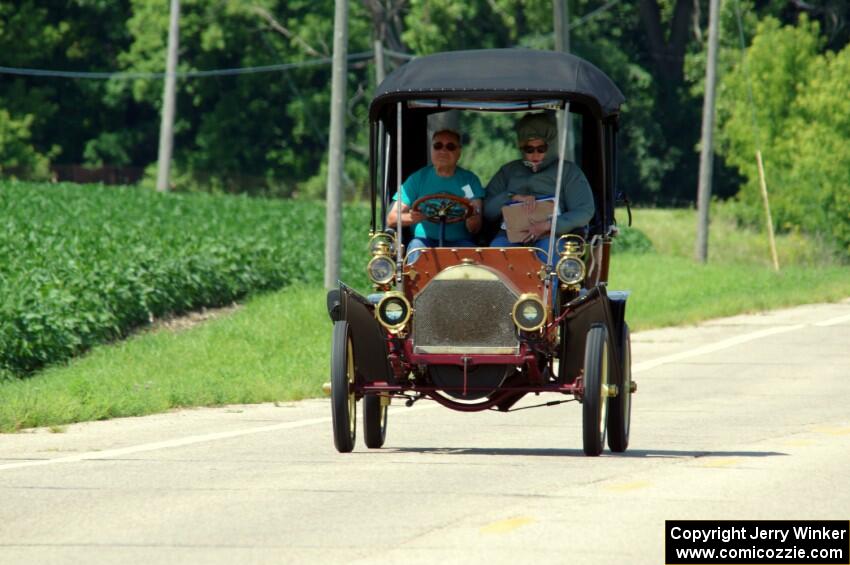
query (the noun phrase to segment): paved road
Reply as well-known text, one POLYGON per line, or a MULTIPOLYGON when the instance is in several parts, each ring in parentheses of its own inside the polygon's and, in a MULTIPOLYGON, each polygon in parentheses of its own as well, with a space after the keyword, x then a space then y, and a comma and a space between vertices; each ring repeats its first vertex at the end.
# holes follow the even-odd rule
POLYGON ((664 519, 849 519, 850 507, 850 300, 840 304, 808 306, 760 315, 722 319, 694 327, 644 332, 633 336, 634 375, 640 387, 634 403, 632 446, 626 456, 583 457, 580 447, 580 405, 573 404, 514 413, 460 414, 422 403, 412 408, 393 406, 386 449, 371 451, 359 445, 351 455, 338 455, 332 447, 327 399, 284 405, 227 407, 71 426, 63 433, 39 432, 0 436, 0 563, 145 563, 277 563, 292 562, 635 563, 662 564, 664 519))

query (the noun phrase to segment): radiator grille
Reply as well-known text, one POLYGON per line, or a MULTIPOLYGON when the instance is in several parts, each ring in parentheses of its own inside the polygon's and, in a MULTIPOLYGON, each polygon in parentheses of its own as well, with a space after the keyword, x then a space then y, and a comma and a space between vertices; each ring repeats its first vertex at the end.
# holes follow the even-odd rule
POLYGON ((511 311, 517 297, 499 278, 491 274, 486 280, 474 280, 475 271, 483 271, 478 267, 466 267, 473 277, 458 276, 457 272, 447 278, 435 277, 414 300, 413 333, 414 346, 417 353, 515 353, 519 350, 515 326, 511 317, 511 311))

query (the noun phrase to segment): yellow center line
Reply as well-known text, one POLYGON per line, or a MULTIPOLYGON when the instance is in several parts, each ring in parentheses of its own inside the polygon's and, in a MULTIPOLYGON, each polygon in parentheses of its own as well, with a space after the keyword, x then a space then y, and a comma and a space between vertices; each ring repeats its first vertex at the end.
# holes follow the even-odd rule
POLYGON ((704 467, 717 468, 730 467, 736 465, 742 461, 740 458, 707 458, 707 459, 699 461, 699 466, 704 467))
POLYGON ((833 435, 850 435, 850 427, 824 427, 818 428, 812 430, 818 433, 833 435))
POLYGON ((780 445, 786 446, 793 447, 805 447, 813 445, 814 441, 802 439, 798 439, 796 440, 789 440, 784 442, 780 445))
POLYGON ((481 528, 481 532, 486 534, 503 533, 509 532, 536 521, 532 518, 528 517, 517 517, 495 522, 481 528))
POLYGON ((651 483, 646 481, 635 481, 637 482, 626 483, 607 485, 603 487, 605 490, 615 492, 627 492, 647 488, 651 486, 651 483))

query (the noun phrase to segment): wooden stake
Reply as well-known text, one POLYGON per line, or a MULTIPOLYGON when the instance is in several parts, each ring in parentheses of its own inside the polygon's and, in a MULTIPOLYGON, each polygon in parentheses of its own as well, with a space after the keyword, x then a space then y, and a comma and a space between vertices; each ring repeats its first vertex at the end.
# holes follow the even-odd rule
POLYGON ((771 214, 770 209, 761 150, 759 148, 756 153, 760 182, 761 192, 765 209, 768 232, 773 264, 775 271, 779 272, 779 265, 771 214))

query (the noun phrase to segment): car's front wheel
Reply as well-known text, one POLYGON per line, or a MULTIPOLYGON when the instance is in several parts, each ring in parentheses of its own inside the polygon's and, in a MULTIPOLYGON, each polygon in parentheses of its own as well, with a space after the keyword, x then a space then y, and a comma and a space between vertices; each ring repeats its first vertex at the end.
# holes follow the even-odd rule
POLYGON ((331 397, 334 443, 337 450, 342 453, 351 452, 354 448, 356 433, 356 397, 353 389, 355 378, 354 364, 349 323, 343 320, 334 323, 332 338, 331 380, 331 397))
POLYGON ((607 420, 609 371, 608 362, 608 332, 605 326, 595 325, 589 330, 586 341, 583 382, 584 387, 583 398, 583 449, 585 454, 591 456, 598 456, 604 448, 607 420))

